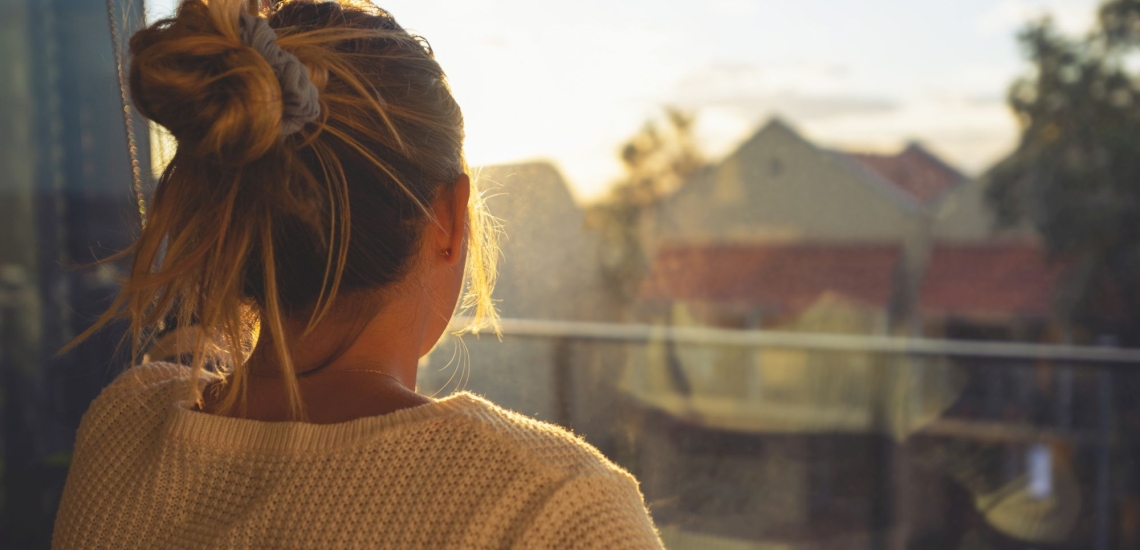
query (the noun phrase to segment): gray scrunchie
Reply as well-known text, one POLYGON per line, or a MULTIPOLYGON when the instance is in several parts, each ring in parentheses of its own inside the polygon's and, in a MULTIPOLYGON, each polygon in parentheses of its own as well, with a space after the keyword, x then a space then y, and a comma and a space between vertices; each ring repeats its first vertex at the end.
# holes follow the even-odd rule
POLYGON ((269 25, 268 20, 242 11, 240 15, 240 29, 242 42, 256 51, 267 61, 274 71, 281 89, 283 108, 280 132, 284 136, 298 132, 308 123, 316 120, 320 114, 317 88, 310 79, 308 71, 302 62, 294 55, 281 49, 276 43, 277 37, 276 31, 269 25))

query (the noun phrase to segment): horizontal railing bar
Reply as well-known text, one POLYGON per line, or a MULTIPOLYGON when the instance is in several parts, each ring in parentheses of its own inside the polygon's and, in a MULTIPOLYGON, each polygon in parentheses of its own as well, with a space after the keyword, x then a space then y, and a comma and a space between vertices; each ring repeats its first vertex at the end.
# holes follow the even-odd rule
MULTIPOLYGON (((1140 349, 1006 342, 998 342, 864 335, 852 335, 761 330, 740 330, 704 327, 669 327, 658 325, 508 318, 501 320, 502 334, 507 336, 561 338, 629 342, 646 342, 671 341, 678 344, 758 347, 782 349, 804 349, 824 351, 854 351, 919 355, 1067 361, 1125 364, 1140 363, 1140 349)), ((457 331, 471 321, 467 317, 456 317, 452 325, 457 331)))

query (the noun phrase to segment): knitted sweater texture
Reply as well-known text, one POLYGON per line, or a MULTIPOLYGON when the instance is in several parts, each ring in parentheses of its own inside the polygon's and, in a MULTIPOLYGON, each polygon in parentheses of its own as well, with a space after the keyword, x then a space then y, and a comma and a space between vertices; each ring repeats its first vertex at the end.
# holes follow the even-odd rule
POLYGON ((563 429, 510 412, 468 392, 389 414, 326 425, 227 418, 193 411, 186 400, 190 370, 174 364, 152 363, 130 368, 100 394, 83 418, 54 532, 53 549, 117 549, 140 548, 187 549, 318 548, 341 549, 538 548, 629 549, 662 547, 634 478, 583 441, 563 429))

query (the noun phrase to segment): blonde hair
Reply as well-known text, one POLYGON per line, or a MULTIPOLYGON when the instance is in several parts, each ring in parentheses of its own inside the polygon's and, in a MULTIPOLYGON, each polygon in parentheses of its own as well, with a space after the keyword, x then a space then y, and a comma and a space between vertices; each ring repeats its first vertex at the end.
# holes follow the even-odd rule
MULTIPOLYGON (((175 15, 137 32, 130 41, 130 91, 140 113, 169 130, 179 145, 157 184, 148 224, 131 247, 107 261, 133 255, 133 266, 112 306, 69 347, 116 319, 128 319, 134 359, 138 361, 166 320, 197 328, 191 365, 195 383, 209 365, 225 374, 218 409, 244 408, 248 355, 261 332, 269 332, 294 417, 304 417, 286 332, 287 321, 304 320, 304 334, 346 301, 378 309, 378 301, 355 299, 389 287, 406 277, 426 223, 434 223, 428 206, 435 196, 468 170, 462 153, 463 119, 428 42, 403 30, 388 13, 367 3, 291 0, 262 13, 277 33, 277 46, 301 60, 318 90, 321 117, 291 136, 281 136, 282 92, 266 59, 240 41, 239 16, 258 11, 243 0, 184 0, 175 15), (354 300, 337 300, 352 292, 354 300)), ((490 295, 495 279, 495 227, 476 188, 470 204, 466 292, 461 306, 474 310, 474 329, 498 323, 490 295)), ((195 401, 202 402, 199 384, 193 383, 195 401)))

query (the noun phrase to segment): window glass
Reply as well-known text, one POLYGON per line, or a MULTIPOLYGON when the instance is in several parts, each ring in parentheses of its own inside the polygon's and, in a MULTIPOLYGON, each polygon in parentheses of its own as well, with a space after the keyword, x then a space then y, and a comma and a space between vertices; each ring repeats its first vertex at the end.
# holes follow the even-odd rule
MULTIPOLYGON (((502 334, 447 335, 421 363, 418 391, 429 396, 470 389, 508 408, 569 428, 637 477, 651 512, 669 548, 1140 548, 1140 165, 1133 150, 1140 141, 1140 5, 1130 0, 805 1, 581 2, 569 5, 519 0, 396 0, 382 4, 406 27, 428 38, 465 113, 468 161, 504 231, 497 296, 502 334)), ((145 215, 145 202, 174 145, 171 138, 124 107, 115 52, 134 28, 172 13, 175 0, 91 2, 25 2, 0 22, 0 121, 0 398, 4 540, 26 548, 46 545, 79 416, 123 362, 115 327, 66 356, 54 352, 86 327, 114 294, 119 266, 71 269, 129 246, 145 215)))
MULTIPOLYGON (((78 270, 74 268, 126 248, 138 231, 139 213, 128 141, 128 127, 137 156, 144 164, 149 155, 146 125, 135 119, 125 120, 106 3, 63 0, 6 3, 0 22, 0 170, 0 420, 3 426, 0 438, 0 519, 0 546, 7 548, 47 548, 53 518, 71 455, 71 447, 81 414, 125 359, 115 356, 121 328, 111 328, 70 354, 57 357, 56 352, 110 304, 122 265, 105 265, 97 269, 78 270)), ((122 40, 139 21, 140 5, 114 3, 117 39, 122 40)))

